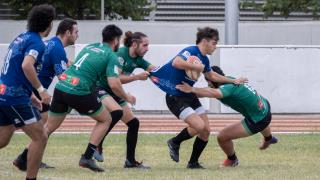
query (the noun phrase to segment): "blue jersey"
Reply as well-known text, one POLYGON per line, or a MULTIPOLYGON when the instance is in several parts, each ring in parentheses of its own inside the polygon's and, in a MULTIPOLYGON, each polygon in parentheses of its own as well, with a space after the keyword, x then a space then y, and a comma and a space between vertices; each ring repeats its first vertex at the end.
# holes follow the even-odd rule
MULTIPOLYGON (((175 88, 176 85, 181 84, 184 82, 188 83, 189 85, 193 86, 196 81, 189 78, 186 73, 185 70, 178 69, 172 66, 173 61, 176 56, 174 58, 164 65, 160 67, 155 69, 151 72, 150 73, 150 78, 159 88, 165 92, 170 95, 179 96, 189 96, 190 94, 182 92, 175 88)), ((205 66, 204 69, 203 73, 210 72, 211 70, 209 60, 207 56, 206 55, 202 55, 198 47, 199 46, 190 46, 185 48, 176 55, 180 57, 185 60, 186 60, 191 56, 197 56, 205 66)))
POLYGON ((39 34, 34 32, 29 32, 29 31, 19 35, 19 36, 15 38, 13 42, 9 45, 8 52, 5 58, 3 68, 2 66, 0 81, 0 105, 13 105, 26 104, 30 103, 30 98, 33 88, 31 84, 26 77, 23 71, 22 67, 22 63, 25 57, 29 55, 33 57, 36 60, 35 67, 41 63, 41 59, 45 46, 39 34))
POLYGON ((61 41, 58 37, 54 37, 49 40, 49 41, 45 42, 46 45, 44 53, 42 57, 42 66, 38 74, 38 77, 40 81, 44 88, 48 88, 53 80, 54 76, 58 76, 64 72, 66 70, 68 61, 63 45, 61 41))

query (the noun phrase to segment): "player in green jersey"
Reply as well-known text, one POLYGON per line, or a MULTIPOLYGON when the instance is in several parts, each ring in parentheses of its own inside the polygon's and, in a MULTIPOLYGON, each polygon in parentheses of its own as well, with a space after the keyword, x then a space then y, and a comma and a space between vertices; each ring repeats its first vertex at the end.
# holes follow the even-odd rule
MULTIPOLYGON (((264 139, 260 147, 261 150, 268 148, 270 144, 274 144, 278 142, 277 138, 273 137, 269 125, 272 118, 271 109, 270 105, 266 99, 260 95, 253 89, 247 84, 238 85, 232 84, 222 84, 208 81, 210 88, 198 88, 192 87, 185 83, 180 85, 177 85, 176 88, 184 92, 189 93, 195 93, 199 97, 209 97, 216 98, 224 104, 230 107, 238 112, 244 116, 244 119, 240 122, 231 125, 226 127, 220 131, 217 137, 218 142, 220 146, 227 156, 228 158, 222 162, 221 167, 232 167, 237 166, 239 162, 234 149, 232 140, 236 139, 250 136, 259 132, 263 135, 264 139)), ((212 66, 212 70, 217 73, 224 76, 223 71, 217 66, 212 66)))
POLYGON ((117 62, 117 56, 114 51, 117 51, 119 46, 122 33, 121 29, 114 25, 107 25, 102 32, 102 42, 88 45, 82 49, 76 58, 75 63, 66 70, 63 74, 59 76, 59 81, 55 88, 53 98, 50 109, 49 116, 46 126, 49 135, 58 128, 72 108, 73 109, 77 110, 80 114, 87 115, 97 121, 95 126, 92 131, 89 143, 85 152, 81 157, 79 164, 81 167, 88 168, 93 171, 98 172, 105 171, 97 165, 96 164, 92 157, 97 145, 100 143, 110 124, 111 120, 110 114, 104 107, 94 91, 93 90, 97 82, 101 77, 105 77, 103 81, 108 81, 113 91, 117 93, 118 96, 133 104, 135 103, 135 98, 132 96, 124 92, 119 77, 117 62))
MULTIPOLYGON (((135 156, 135 151, 138 137, 139 123, 138 117, 137 119, 124 99, 120 97, 112 91, 108 82, 104 81, 99 81, 97 85, 96 91, 99 97, 110 113, 112 118, 111 124, 105 136, 106 137, 111 130, 120 119, 128 126, 126 143, 127 141, 127 151, 126 160, 124 164, 124 168, 137 168, 148 169, 149 167, 144 165, 140 162, 136 161, 135 156)), ((133 33, 131 31, 125 32, 124 47, 120 48, 117 53, 119 62, 120 70, 120 79, 123 84, 132 82, 138 80, 147 80, 149 73, 155 66, 146 61, 143 57, 148 50, 149 41, 147 36, 141 32, 137 32, 133 33), (131 73, 137 68, 141 68, 145 71, 135 75, 131 73)), ((99 145, 96 152, 94 154, 95 159, 101 162, 103 161, 103 153, 102 146, 104 138, 99 145)))

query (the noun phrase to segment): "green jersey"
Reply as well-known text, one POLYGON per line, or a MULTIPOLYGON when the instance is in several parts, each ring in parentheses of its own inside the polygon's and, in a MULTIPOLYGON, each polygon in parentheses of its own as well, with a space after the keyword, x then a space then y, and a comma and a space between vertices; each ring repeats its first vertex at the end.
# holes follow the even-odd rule
POLYGON ((77 95, 85 95, 90 94, 95 86, 97 81, 104 77, 118 77, 118 62, 117 55, 113 51, 107 44, 103 43, 95 43, 85 46, 80 52, 76 58, 75 63, 60 76, 59 81, 56 86, 56 88, 64 92, 77 95))
POLYGON ((253 89, 248 85, 246 84, 241 85, 229 84, 224 84, 219 87, 220 91, 222 92, 223 96, 221 99, 219 99, 222 103, 230 107, 240 113, 244 116, 250 118, 255 122, 259 122, 261 120, 267 115, 269 108, 268 104, 266 99, 261 96, 253 89))
MULTIPOLYGON (((134 58, 131 57, 129 53, 129 48, 125 46, 119 49, 117 53, 118 57, 118 65, 123 74, 127 75, 131 75, 133 71, 137 68, 141 68, 145 70, 149 69, 148 68, 151 64, 142 57, 138 56, 134 58)), ((104 80, 107 78, 104 78, 100 80, 97 85, 104 88, 105 89, 110 90, 108 83, 104 80)))

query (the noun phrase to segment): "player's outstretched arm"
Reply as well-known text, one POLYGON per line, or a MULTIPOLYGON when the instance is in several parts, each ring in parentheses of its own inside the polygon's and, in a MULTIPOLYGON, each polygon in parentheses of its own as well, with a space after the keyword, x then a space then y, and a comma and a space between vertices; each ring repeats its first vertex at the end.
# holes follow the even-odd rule
POLYGON ((223 83, 227 83, 240 84, 247 83, 248 81, 248 79, 243 77, 241 77, 237 79, 232 79, 225 76, 223 76, 215 72, 211 71, 206 73, 205 74, 206 79, 208 79, 213 82, 223 83))
POLYGON ((223 96, 220 90, 219 89, 211 88, 200 88, 192 87, 186 83, 184 81, 183 84, 180 84, 176 86, 176 88, 183 92, 188 93, 193 93, 197 95, 199 97, 205 97, 218 98, 222 98, 223 96))
POLYGON ((122 74, 120 75, 119 76, 120 80, 122 84, 124 84, 139 80, 147 80, 148 76, 149 76, 149 72, 145 71, 137 74, 127 75, 122 74))

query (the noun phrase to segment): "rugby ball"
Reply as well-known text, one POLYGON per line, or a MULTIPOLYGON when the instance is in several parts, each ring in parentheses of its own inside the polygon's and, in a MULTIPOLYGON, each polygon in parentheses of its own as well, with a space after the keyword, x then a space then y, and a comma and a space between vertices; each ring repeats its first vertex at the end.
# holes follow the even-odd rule
MULTIPOLYGON (((199 76, 200 78, 201 72, 192 70, 187 70, 185 71, 187 76, 191 79, 194 80, 198 80, 199 76)), ((201 64, 202 63, 198 57, 196 56, 189 56, 189 58, 187 60, 188 63, 199 64, 201 64)))

